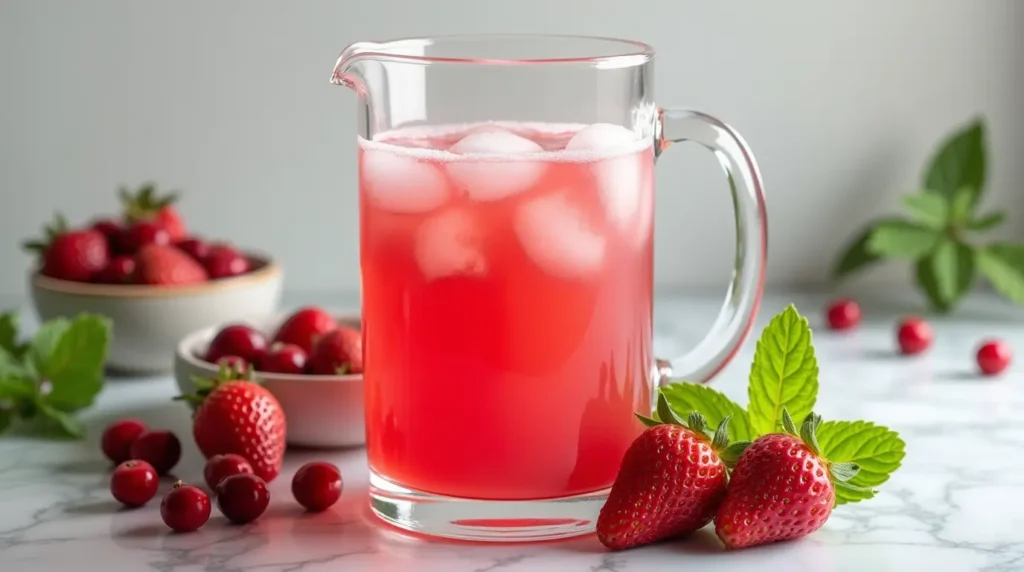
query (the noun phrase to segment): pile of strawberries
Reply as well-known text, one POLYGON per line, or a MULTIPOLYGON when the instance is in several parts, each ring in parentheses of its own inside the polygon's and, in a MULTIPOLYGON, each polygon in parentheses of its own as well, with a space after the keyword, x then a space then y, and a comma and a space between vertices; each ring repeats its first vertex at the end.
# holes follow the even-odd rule
POLYGON ((219 330, 210 343, 204 355, 196 356, 211 363, 241 369, 252 367, 257 371, 288 374, 333 375, 363 372, 363 362, 361 334, 359 329, 340 323, 324 309, 314 306, 305 306, 292 313, 270 337, 246 324, 231 324, 219 330))
POLYGON ((251 261, 227 242, 208 243, 189 234, 182 218, 173 205, 177 198, 177 193, 160 194, 154 184, 146 184, 133 193, 123 188, 118 192, 124 209, 120 217, 99 219, 86 228, 71 228, 64 217, 58 214, 52 224, 46 227, 44 241, 26 241, 25 248, 40 257, 40 274, 60 280, 109 284, 137 284, 157 286, 176 286, 193 284, 245 274, 252 269, 251 261))

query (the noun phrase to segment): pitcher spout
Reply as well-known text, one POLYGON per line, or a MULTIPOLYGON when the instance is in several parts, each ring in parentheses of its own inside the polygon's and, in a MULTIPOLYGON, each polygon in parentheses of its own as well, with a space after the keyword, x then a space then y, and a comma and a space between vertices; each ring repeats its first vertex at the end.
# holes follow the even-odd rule
POLYGON ((360 92, 364 91, 362 78, 359 70, 361 62, 365 61, 366 54, 374 52, 379 45, 367 42, 357 42, 346 47, 339 56, 334 67, 330 80, 331 84, 345 86, 360 92))

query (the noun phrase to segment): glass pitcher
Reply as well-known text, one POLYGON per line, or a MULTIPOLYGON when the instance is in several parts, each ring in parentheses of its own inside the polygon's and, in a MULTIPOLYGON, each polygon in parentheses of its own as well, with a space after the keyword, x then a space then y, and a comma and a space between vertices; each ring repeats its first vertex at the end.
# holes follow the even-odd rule
POLYGON ((389 523, 418 533, 466 540, 521 541, 569 537, 591 532, 627 447, 643 429, 633 413, 651 414, 659 370, 652 352, 654 162, 672 142, 691 141, 712 150, 723 165, 735 208, 737 248, 734 274, 720 316, 699 347, 671 364, 677 374, 690 381, 705 382, 732 357, 750 328, 760 300, 766 260, 766 214, 761 179, 753 156, 737 132, 717 119, 694 111, 658 107, 653 96, 654 49, 640 42, 592 37, 525 35, 439 37, 353 44, 340 53, 331 82, 352 88, 358 95, 359 200, 366 428, 372 511, 389 523))

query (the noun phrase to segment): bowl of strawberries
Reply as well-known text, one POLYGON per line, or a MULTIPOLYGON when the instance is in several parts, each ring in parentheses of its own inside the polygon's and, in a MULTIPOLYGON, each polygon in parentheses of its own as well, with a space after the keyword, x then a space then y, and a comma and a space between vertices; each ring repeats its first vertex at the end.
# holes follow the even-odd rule
POLYGON ((291 446, 329 448, 357 446, 365 443, 363 395, 361 320, 358 311, 331 312, 316 306, 303 306, 292 312, 241 320, 232 320, 188 334, 178 343, 175 358, 175 377, 182 394, 195 393, 195 379, 217 377, 224 370, 236 371, 252 369, 251 379, 263 385, 279 402, 287 421, 287 443, 291 446))
POLYGON ((178 193, 160 193, 154 184, 145 184, 135 191, 120 189, 123 212, 118 216, 98 219, 87 225, 72 227, 61 214, 45 229, 43 239, 25 242, 25 248, 36 254, 37 263, 30 272, 30 292, 35 309, 42 321, 92 312, 112 319, 113 329, 107 364, 110 369, 130 373, 163 373, 173 369, 172 349, 182 336, 204 326, 246 316, 273 314, 280 301, 283 278, 282 269, 268 256, 238 249, 227 241, 208 241, 190 233, 174 205, 178 193))

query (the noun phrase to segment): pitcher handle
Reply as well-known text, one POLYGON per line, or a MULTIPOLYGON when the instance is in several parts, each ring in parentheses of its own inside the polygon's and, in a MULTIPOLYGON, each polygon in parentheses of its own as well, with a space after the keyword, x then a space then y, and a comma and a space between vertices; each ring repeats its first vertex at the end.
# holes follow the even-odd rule
POLYGON ((695 111, 680 109, 659 109, 655 138, 655 160, 673 143, 686 141, 696 143, 712 151, 724 169, 732 197, 736 221, 736 255, 733 275, 720 313, 706 336, 693 350, 667 364, 659 362, 660 383, 682 380, 705 384, 726 365, 739 349, 754 323, 761 299, 766 268, 767 246, 767 217, 762 181, 754 156, 741 136, 727 124, 711 116, 695 111))

